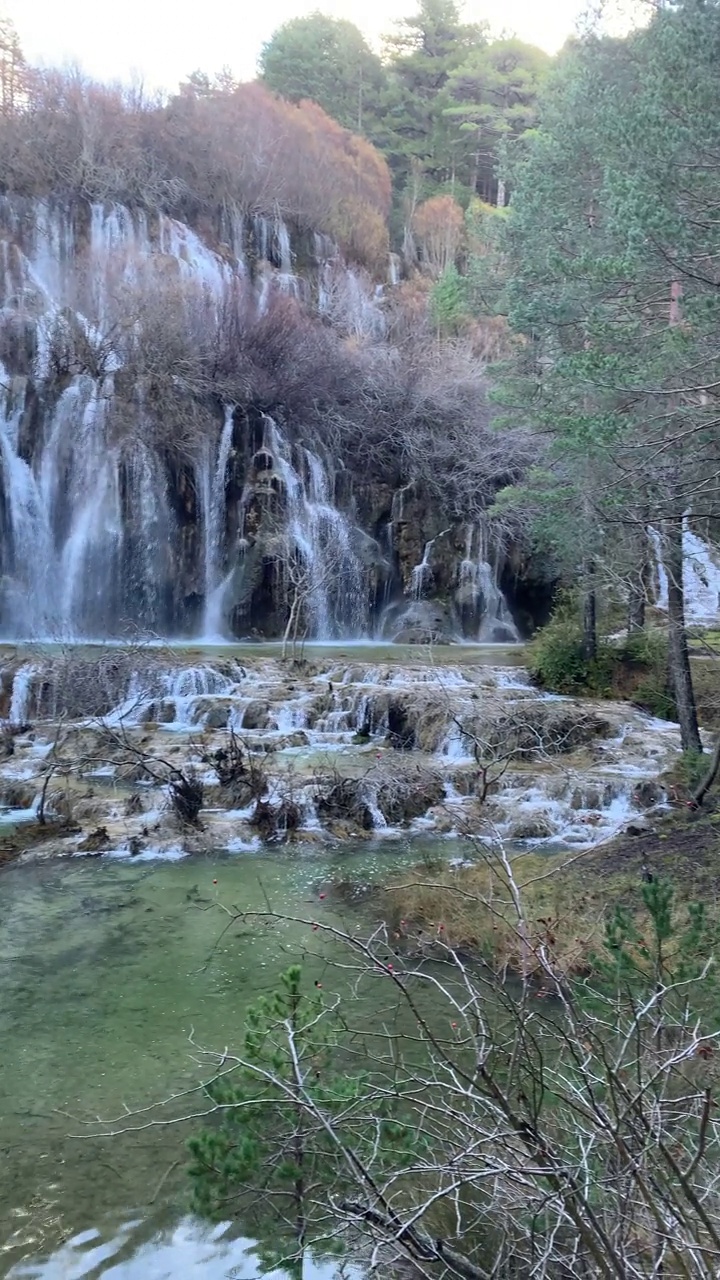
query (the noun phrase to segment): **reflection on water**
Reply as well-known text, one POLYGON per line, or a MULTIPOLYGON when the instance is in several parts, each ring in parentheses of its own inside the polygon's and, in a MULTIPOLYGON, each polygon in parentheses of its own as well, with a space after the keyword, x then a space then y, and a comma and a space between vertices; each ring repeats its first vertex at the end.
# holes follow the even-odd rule
MULTIPOLYGON (((247 1280, 261 1274, 248 1241, 189 1220, 184 1157, 185 1125, 155 1126, 113 1137, 99 1136, 103 1127, 87 1121, 110 1118, 197 1086, 203 1075, 187 1039, 193 1028, 196 1042, 214 1050, 239 1041, 247 1005, 275 987, 277 976, 294 958, 302 957, 310 980, 328 976, 322 938, 305 923, 242 924, 221 935, 226 919, 218 905, 296 913, 307 922, 323 911, 323 919, 352 928, 358 924, 357 909, 320 894, 331 880, 378 882, 402 861, 417 860, 418 848, 395 845, 360 850, 225 856, 161 863, 79 862, 7 868, 0 879, 0 1276, 60 1280, 99 1276, 122 1280, 247 1280)), ((307 1261, 302 1277, 326 1280, 338 1273, 335 1264, 307 1261)), ((169 1104, 158 1118, 171 1120, 179 1104, 169 1104)), ((257 1222, 240 1223, 244 1236, 252 1238, 257 1222)))
MULTIPOLYGON (((69 1240, 46 1260, 19 1264, 11 1269, 8 1276, 17 1280, 72 1280, 101 1275, 108 1280, 177 1280, 195 1276, 210 1280, 285 1280, 286 1272, 264 1270, 256 1256, 252 1241, 243 1237, 232 1237, 227 1226, 206 1227, 187 1216, 170 1229, 138 1244, 136 1238, 138 1223, 130 1222, 121 1228, 112 1239, 103 1241, 98 1230, 89 1230, 69 1240)), ((360 1272, 353 1266, 319 1262, 308 1256, 303 1261, 302 1280, 359 1280, 360 1272)))

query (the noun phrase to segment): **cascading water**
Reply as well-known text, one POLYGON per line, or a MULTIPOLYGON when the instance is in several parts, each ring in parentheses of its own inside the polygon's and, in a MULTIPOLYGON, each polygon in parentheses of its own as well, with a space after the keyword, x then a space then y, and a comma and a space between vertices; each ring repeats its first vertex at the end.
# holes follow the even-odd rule
POLYGON ((493 567, 489 560, 490 552, 487 530, 484 524, 467 526, 465 554, 460 564, 457 599, 467 624, 475 627, 478 614, 480 618, 477 639, 481 642, 518 642, 519 635, 503 593, 497 581, 497 567, 493 567))
MULTIPOLYGON (((715 625, 720 617, 720 552, 693 532, 689 525, 689 518, 685 517, 683 524, 683 579, 686 621, 700 625, 715 625)), ((663 559, 662 537, 656 529, 649 529, 648 533, 654 549, 658 574, 657 607, 665 611, 668 606, 668 581, 663 559)))
MULTIPOLYGON (((337 510, 335 475, 326 454, 293 443, 294 436, 267 420, 266 435, 281 499, 254 492, 232 509, 227 506, 234 419, 228 405, 223 426, 214 427, 211 407, 197 412, 206 444, 184 446, 185 421, 179 421, 175 454, 175 400, 165 410, 164 387, 191 401, 181 373, 170 372, 159 393, 137 342, 146 299, 169 287, 168 306, 181 317, 178 331, 168 331, 168 365, 185 316, 189 325, 220 312, 231 292, 251 317, 271 306, 276 290, 311 296, 308 280, 295 278, 290 230, 279 217, 244 218, 234 209, 224 210, 215 230, 222 250, 215 253, 193 229, 160 213, 147 214, 118 205, 0 198, 0 329, 7 370, 0 369, 0 635, 8 638, 119 639, 129 633, 222 638, 245 610, 254 609, 258 560, 266 577, 256 589, 275 633, 295 585, 278 555, 278 581, 286 590, 286 602, 272 595, 264 546, 245 564, 250 528, 267 499, 282 515, 280 535, 302 573, 303 615, 313 639, 368 636, 370 608, 388 604, 400 571, 389 521, 384 554, 356 525, 352 500, 337 510)), ((319 235, 315 242, 318 306, 339 330, 362 341, 376 339, 384 329, 382 298, 365 272, 347 267, 334 243, 319 235)), ((478 568, 462 572, 469 592, 506 621, 478 568)), ((427 591, 428 556, 415 574, 418 596, 427 591)), ((232 484, 243 483, 235 466, 232 484)))
POLYGON ((205 589, 205 604, 203 624, 203 637, 210 641, 223 638, 223 604, 229 575, 223 573, 223 562, 226 502, 226 472, 232 446, 234 422, 234 406, 229 404, 226 408, 217 459, 213 469, 211 462, 210 445, 206 445, 200 470, 199 481, 204 523, 205 589))
POLYGON ((299 468, 294 465, 290 446, 275 422, 266 416, 264 449, 272 458, 276 474, 281 484, 286 506, 283 544, 279 557, 281 573, 295 555, 299 558, 297 587, 308 616, 312 638, 331 639, 343 636, 359 636, 367 632, 367 586, 364 568, 355 547, 354 530, 346 516, 333 505, 330 480, 323 462, 309 450, 302 448, 299 468))
POLYGON ((112 374, 100 380, 77 374, 60 397, 47 424, 47 434, 34 466, 22 456, 17 422, 25 407, 25 387, 17 390, 17 400, 0 388, 0 441, 7 519, 6 572, 0 601, 4 632, 13 636, 67 639, 104 637, 127 622, 141 619, 146 628, 161 629, 163 620, 160 596, 161 558, 170 530, 164 478, 155 458, 139 439, 125 454, 109 440, 108 425, 114 391, 112 374), (123 489, 133 497, 133 518, 130 523, 123 518, 123 489))
POLYGON ((411 595, 414 600, 420 600, 427 584, 432 575, 430 563, 430 555, 435 539, 431 539, 425 545, 423 554, 423 558, 419 565, 415 566, 412 571, 411 582, 411 595))

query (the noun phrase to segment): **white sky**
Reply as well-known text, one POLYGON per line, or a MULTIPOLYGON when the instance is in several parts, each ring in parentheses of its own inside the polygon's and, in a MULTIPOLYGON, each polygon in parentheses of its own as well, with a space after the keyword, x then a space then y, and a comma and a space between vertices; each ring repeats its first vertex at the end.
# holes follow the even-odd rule
MULTIPOLYGON (((1 7, 13 19, 28 61, 54 65, 74 62, 96 78, 110 80, 142 79, 148 88, 173 89, 196 68, 213 74, 227 64, 239 79, 252 78, 261 46, 283 21, 318 10, 354 21, 375 44, 395 20, 416 10, 415 0, 212 0, 207 6, 195 0, 73 0, 5 0, 1 7)), ((494 34, 515 34, 554 53, 574 29, 575 19, 587 0, 467 0, 464 17, 469 20, 487 19, 494 34)))

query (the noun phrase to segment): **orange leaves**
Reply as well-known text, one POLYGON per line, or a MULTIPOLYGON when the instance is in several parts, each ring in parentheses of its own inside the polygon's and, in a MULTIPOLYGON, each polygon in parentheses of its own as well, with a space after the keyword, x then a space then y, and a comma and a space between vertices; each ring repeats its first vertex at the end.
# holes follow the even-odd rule
POLYGON ((135 91, 95 83, 79 73, 52 70, 34 73, 26 111, 0 128, 0 167, 9 186, 23 194, 44 196, 56 189, 97 200, 110 199, 165 211, 196 225, 203 218, 214 220, 224 205, 271 217, 278 214, 305 229, 325 232, 336 238, 346 252, 372 268, 382 264, 388 249, 386 221, 391 201, 391 180, 386 162, 370 143, 343 128, 312 101, 293 104, 273 95, 260 83, 239 84, 197 76, 166 104, 145 99, 135 91))
POLYGON ((418 207, 414 214, 412 224, 415 235, 422 251, 423 259, 435 274, 440 275, 454 263, 462 242, 464 227, 464 217, 462 209, 452 196, 440 195, 428 199, 418 207))
POLYGON ((372 267, 387 254, 387 231, 385 223, 391 200, 391 180, 385 161, 371 144, 345 130, 315 103, 306 101, 294 105, 272 94, 259 83, 250 83, 200 96, 173 100, 167 114, 174 119, 176 146, 173 169, 184 177, 189 189, 197 193, 198 203, 219 204, 226 200, 256 213, 271 214, 277 212, 309 229, 325 231, 338 240, 347 252, 372 267))

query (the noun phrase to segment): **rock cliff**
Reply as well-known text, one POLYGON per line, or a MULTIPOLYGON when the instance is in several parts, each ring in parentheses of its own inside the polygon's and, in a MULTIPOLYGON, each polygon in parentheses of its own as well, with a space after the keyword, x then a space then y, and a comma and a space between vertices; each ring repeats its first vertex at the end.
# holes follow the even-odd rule
POLYGON ((391 287, 346 264, 327 237, 295 233, 279 219, 224 217, 198 231, 168 217, 110 205, 4 199, 0 205, 0 633, 7 637, 105 638, 134 633, 207 637, 280 636, 293 618, 299 633, 323 638, 377 635, 416 643, 445 638, 511 641, 543 611, 543 601, 524 594, 512 563, 494 547, 478 507, 445 509, 442 497, 419 478, 402 438, 392 436, 392 406, 380 401, 368 374, 355 396, 363 398, 364 428, 353 433, 341 413, 351 367, 356 378, 364 343, 383 346, 391 287), (373 444, 373 421, 381 414, 390 421, 380 450, 373 444))

